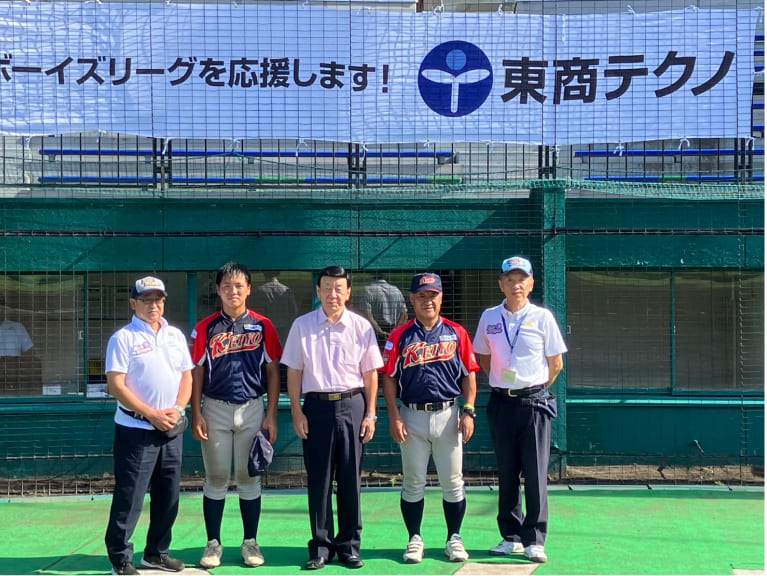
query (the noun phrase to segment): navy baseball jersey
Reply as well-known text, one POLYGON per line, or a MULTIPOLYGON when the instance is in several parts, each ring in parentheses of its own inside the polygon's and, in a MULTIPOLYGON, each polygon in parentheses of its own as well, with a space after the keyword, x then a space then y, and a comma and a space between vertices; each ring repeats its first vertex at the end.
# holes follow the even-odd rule
POLYGON ((238 403, 243 403, 266 394, 266 377, 265 368, 268 363, 279 360, 282 354, 282 349, 275 327, 269 319, 248 309, 241 317, 234 319, 222 312, 218 312, 199 322, 192 334, 192 359, 196 365, 206 365, 206 375, 202 390, 205 396, 219 400, 238 403))
POLYGON ((461 325, 441 317, 438 322, 431 330, 427 330, 415 319, 409 321, 392 332, 385 346, 384 353, 384 373, 398 380, 398 396, 404 404, 437 402, 453 400, 462 394, 461 381, 468 374, 479 370, 472 344, 467 332, 461 325))

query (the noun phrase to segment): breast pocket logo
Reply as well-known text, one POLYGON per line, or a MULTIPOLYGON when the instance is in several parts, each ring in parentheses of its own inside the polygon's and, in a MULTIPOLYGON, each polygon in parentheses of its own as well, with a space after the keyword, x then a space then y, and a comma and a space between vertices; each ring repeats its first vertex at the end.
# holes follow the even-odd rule
POLYGON ((496 324, 492 325, 487 325, 486 329, 486 333, 490 335, 500 334, 502 331, 501 323, 496 324))
POLYGON ((461 117, 472 113, 483 104, 491 92, 493 81, 492 67, 488 58, 476 45, 463 41, 451 41, 439 45, 429 52, 422 62, 418 77, 418 86, 422 99, 431 110, 440 115, 450 117, 461 117))

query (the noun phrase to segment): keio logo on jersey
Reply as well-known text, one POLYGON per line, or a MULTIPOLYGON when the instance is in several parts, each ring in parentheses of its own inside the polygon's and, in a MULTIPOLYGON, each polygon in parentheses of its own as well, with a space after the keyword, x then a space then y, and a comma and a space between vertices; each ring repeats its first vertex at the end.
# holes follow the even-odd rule
POLYGON ((405 369, 411 366, 415 365, 441 361, 446 361, 451 359, 455 356, 457 348, 457 341, 451 341, 449 342, 442 342, 429 345, 423 342, 416 342, 407 346, 402 352, 403 364, 402 368, 405 369))
POLYGON ((229 332, 217 334, 211 339, 208 345, 213 359, 232 353, 258 349, 263 339, 263 334, 260 330, 255 332, 249 332, 242 334, 234 334, 229 332))
POLYGON ((422 62, 418 77, 418 85, 421 96, 428 107, 439 115, 450 117, 461 117, 472 113, 483 104, 491 92, 493 81, 492 66, 487 56, 476 45, 463 41, 450 41, 439 45, 429 52, 422 62))

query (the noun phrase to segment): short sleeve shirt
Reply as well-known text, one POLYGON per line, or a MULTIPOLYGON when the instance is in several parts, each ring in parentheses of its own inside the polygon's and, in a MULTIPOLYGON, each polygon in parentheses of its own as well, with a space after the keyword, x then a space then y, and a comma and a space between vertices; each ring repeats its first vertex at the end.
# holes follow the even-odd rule
POLYGON ((347 309, 343 313, 338 322, 334 324, 329 321, 323 310, 319 308, 296 319, 291 327, 285 346, 281 362, 290 368, 302 371, 302 392, 333 392, 346 391, 363 387, 363 373, 381 368, 383 363, 373 327, 367 319, 347 309))
POLYGON ((471 341, 465 329, 457 323, 441 318, 432 329, 428 331, 418 320, 411 320, 393 331, 385 346, 384 357, 384 373, 398 380, 398 396, 404 404, 437 402, 453 400, 462 394, 461 383, 464 377, 470 373, 479 371, 471 341))
POLYGON ((360 304, 360 310, 365 313, 371 313, 378 323, 393 326, 397 323, 402 314, 406 311, 406 304, 401 291, 395 286, 390 284, 384 280, 380 279, 373 282, 364 288, 362 298, 360 304))
POLYGON ((282 342, 284 342, 292 322, 297 314, 298 310, 293 292, 289 287, 281 283, 274 278, 261 285, 253 288, 252 301, 255 309, 270 319, 274 325, 282 342))
POLYGON ((491 368, 489 380, 491 387, 517 389, 546 384, 549 378, 548 362, 547 358, 565 353, 567 348, 553 314, 548 310, 530 303, 514 314, 505 308, 505 300, 501 305, 485 310, 481 316, 473 344, 477 354, 491 356, 491 368), (510 384, 504 381, 503 374, 505 370, 512 370, 516 372, 514 383, 510 384), (514 342, 513 354, 511 346, 514 342))
POLYGON ((22 324, 9 320, 5 320, 0 325, 0 357, 17 357, 31 349, 34 345, 27 331, 22 324))
MULTIPOLYGON (((131 323, 114 333, 108 342, 105 363, 106 372, 116 372, 125 374, 125 384, 142 402, 155 409, 166 409, 174 406, 178 397, 179 385, 183 372, 191 370, 194 366, 191 359, 186 338, 180 330, 169 325, 163 317, 160 321, 161 325, 156 334, 149 324, 134 316, 131 323)), ((115 414, 115 423, 129 427, 152 429, 152 425, 147 422, 135 419, 118 409, 115 414)))
POLYGON ((205 396, 219 400, 241 404, 264 395, 266 391, 266 365, 281 358, 282 350, 275 327, 269 319, 248 309, 243 315, 235 319, 220 311, 202 320, 192 332, 192 358, 195 364, 206 368, 203 392, 205 396))

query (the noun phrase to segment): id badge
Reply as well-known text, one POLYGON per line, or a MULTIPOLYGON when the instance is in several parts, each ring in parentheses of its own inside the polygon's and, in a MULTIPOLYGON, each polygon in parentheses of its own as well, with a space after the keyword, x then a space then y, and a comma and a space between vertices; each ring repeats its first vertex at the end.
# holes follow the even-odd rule
POLYGON ((516 374, 517 376, 516 370, 510 369, 504 369, 502 376, 502 382, 509 384, 514 384, 516 380, 516 374))

